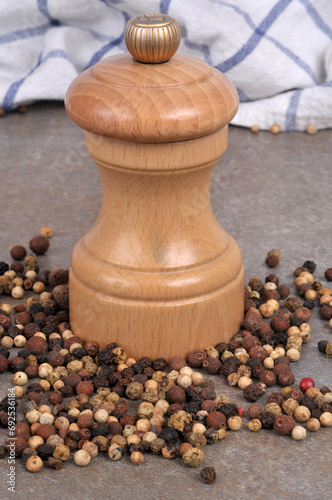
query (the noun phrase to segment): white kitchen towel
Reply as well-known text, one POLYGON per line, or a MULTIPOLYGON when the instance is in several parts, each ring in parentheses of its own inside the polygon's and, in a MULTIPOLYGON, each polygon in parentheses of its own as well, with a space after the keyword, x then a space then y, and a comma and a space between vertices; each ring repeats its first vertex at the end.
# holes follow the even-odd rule
POLYGON ((203 59, 224 73, 237 87, 241 102, 238 113, 233 120, 234 124, 248 127, 257 123, 261 129, 268 129, 274 122, 284 130, 305 130, 310 123, 318 129, 332 127, 332 0, 83 0, 0 0, 0 107, 7 111, 36 100, 51 99, 63 100, 69 84, 81 72, 102 58, 126 51, 123 37, 126 21, 141 13, 161 12, 173 16, 180 24, 182 35, 180 51, 203 59))

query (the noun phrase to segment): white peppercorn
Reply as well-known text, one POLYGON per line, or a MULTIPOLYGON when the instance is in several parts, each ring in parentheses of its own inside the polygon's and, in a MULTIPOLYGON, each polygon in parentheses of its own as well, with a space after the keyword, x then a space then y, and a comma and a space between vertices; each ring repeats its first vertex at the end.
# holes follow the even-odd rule
POLYGON ((86 466, 90 463, 91 459, 91 457, 87 451, 82 449, 77 451, 76 451, 74 455, 74 461, 76 465, 81 466, 86 466))
POLYGON ((303 440, 306 436, 306 431, 304 427, 300 426, 295 426, 293 429, 291 434, 292 434, 293 439, 298 440, 303 440))
POLYGON ((322 426, 327 427, 332 426, 332 413, 327 412, 323 412, 320 417, 319 419, 322 426))
POLYGON ((135 465, 139 465, 143 463, 144 461, 144 457, 142 453, 140 452, 133 452, 132 454, 131 452, 130 458, 131 462, 135 465))
POLYGON ((24 385, 28 382, 28 378, 25 372, 15 372, 12 379, 15 385, 22 386, 24 385))

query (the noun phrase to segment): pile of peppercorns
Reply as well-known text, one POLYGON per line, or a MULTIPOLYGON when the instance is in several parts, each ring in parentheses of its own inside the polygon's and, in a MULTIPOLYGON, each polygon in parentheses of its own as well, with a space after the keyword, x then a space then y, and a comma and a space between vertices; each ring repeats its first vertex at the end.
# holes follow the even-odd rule
MULTIPOLYGON (((145 453, 160 454, 166 459, 181 457, 184 464, 199 468, 204 458, 203 448, 227 437, 228 430, 237 431, 242 427, 244 416, 249 418, 248 429, 254 432, 264 429, 274 429, 279 435, 290 435, 297 440, 305 438, 306 429, 295 422, 305 423, 310 431, 316 431, 322 426, 332 426, 332 392, 327 386, 317 390, 312 379, 303 379, 298 390, 291 385, 296 381, 289 365, 300 358, 301 347, 310 340, 310 312, 318 299, 321 306, 321 316, 327 319, 332 308, 332 291, 314 279, 315 263, 307 261, 294 272, 298 293, 306 299, 304 303, 297 297, 290 297, 290 289, 273 274, 267 276, 264 283, 258 278, 252 278, 245 290, 243 327, 229 343, 222 343, 191 352, 186 359, 176 356, 170 359, 128 358, 122 347, 112 343, 103 348, 94 340, 84 342, 69 329, 68 271, 57 268, 51 271, 40 271, 36 255, 28 255, 24 247, 15 246, 10 253, 15 260, 10 266, 0 262, 0 292, 19 298, 13 291, 18 287, 36 294, 13 308, 8 304, 0 304, 0 372, 12 371, 16 399, 24 398, 20 406, 26 419, 15 426, 15 440, 9 438, 0 449, 0 458, 5 457, 9 446, 14 440, 16 456, 23 459, 29 472, 37 472, 45 465, 60 470, 72 454, 77 465, 84 466, 100 453, 107 453, 111 460, 120 460, 127 451, 133 464, 142 464, 145 453), (243 392, 244 398, 252 403, 247 410, 230 402, 227 396, 216 392, 214 380, 204 379, 198 368, 209 374, 224 376, 230 386, 238 386, 243 392), (281 392, 272 392, 265 407, 256 401, 275 383, 283 387, 281 392), (9 349, 13 346, 20 348, 19 355, 11 359, 9 349), (131 413, 131 401, 141 401, 136 411, 131 413), (14 310, 14 321, 10 318, 14 310)), ((39 255, 47 251, 52 230, 43 228, 42 235, 32 239, 29 248, 39 255)), ((9 402, 7 396, 0 404, 0 426, 7 428, 9 402)), ((201 472, 202 481, 212 483, 217 479, 213 467, 205 467, 201 472)), ((268 253, 267 262, 270 268, 278 265, 282 254, 275 249, 268 253)), ((323 350, 331 358, 330 342, 323 350)), ((324 276, 329 280, 332 274, 329 269, 324 276)))

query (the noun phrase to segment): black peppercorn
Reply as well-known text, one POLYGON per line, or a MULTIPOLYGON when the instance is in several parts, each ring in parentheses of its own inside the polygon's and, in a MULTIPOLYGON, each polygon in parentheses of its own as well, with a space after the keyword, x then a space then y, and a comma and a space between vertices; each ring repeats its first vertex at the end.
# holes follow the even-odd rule
POLYGON ((0 276, 4 274, 5 272, 9 270, 9 265, 6 263, 2 261, 0 261, 0 276))
POLYGON ((175 443, 179 440, 179 436, 178 432, 174 429, 169 427, 164 427, 160 433, 159 438, 164 440, 167 443, 175 443))
MULTIPOLYGON (((10 351, 6 348, 2 346, 0 346, 0 355, 5 357, 8 361, 10 355, 10 351)), ((22 355, 22 350, 20 353, 21 357, 22 355)))
POLYGON ((151 367, 152 365, 152 360, 150 358, 146 357, 142 357, 136 362, 140 365, 144 367, 143 368, 151 367))
POLYGON ((266 388, 265 384, 260 383, 254 384, 256 383, 253 383, 249 385, 244 389, 243 394, 244 398, 249 401, 256 401, 266 392, 266 388))
POLYGON ((275 414, 271 412, 267 411, 263 411, 260 417, 260 420, 264 429, 269 429, 273 428, 273 426, 275 418, 275 414))
POLYGON ((52 293, 54 299, 57 305, 60 310, 68 310, 69 308, 69 288, 67 284, 63 284, 65 285, 59 285, 53 288, 52 293))
POLYGON ((11 263, 10 270, 12 270, 16 272, 16 278, 17 276, 18 278, 17 273, 24 273, 24 267, 23 263, 15 261, 11 263))
POLYGON ((209 484, 214 484, 216 481, 216 472, 214 468, 215 467, 204 467, 201 472, 200 475, 204 483, 209 484))
POLYGON ((305 307, 310 310, 314 309, 316 307, 316 303, 313 301, 312 301, 307 300, 303 302, 303 307, 305 307))
POLYGON ((107 349, 101 349, 97 356, 98 362, 101 365, 111 365, 113 361, 114 357, 111 350, 107 349))
POLYGON ((323 319, 328 320, 330 320, 332 317, 332 306, 330 305, 324 304, 320 309, 320 315, 323 319))
POLYGON ((59 459, 57 459, 53 457, 49 457, 47 461, 48 468, 49 467, 53 469, 58 470, 62 468, 63 468, 63 462, 59 459))
POLYGON ((318 342, 318 348, 319 352, 323 353, 324 355, 326 351, 326 345, 327 347, 328 341, 326 340, 322 340, 318 342))
POLYGON ((24 463, 32 456, 35 455, 37 455, 37 451, 36 450, 29 447, 22 452, 22 457, 21 457, 24 463))
POLYGON ((185 405, 185 411, 188 413, 195 415, 200 409, 201 403, 200 401, 195 401, 195 400, 190 402, 185 405))
POLYGON ((40 458, 44 461, 49 460, 47 459, 53 455, 54 447, 48 444, 44 443, 38 446, 36 450, 40 458))
POLYGON ((220 342, 222 343, 218 343, 215 347, 215 349, 217 349, 220 355, 221 356, 227 349, 228 351, 228 344, 224 342, 220 342))
POLYGON ((219 411, 226 417, 227 421, 230 417, 238 415, 238 410, 236 405, 229 403, 228 403, 220 406, 219 411))
POLYGON ((154 360, 152 364, 154 370, 157 371, 164 371, 168 364, 166 360, 163 358, 158 358, 154 360))

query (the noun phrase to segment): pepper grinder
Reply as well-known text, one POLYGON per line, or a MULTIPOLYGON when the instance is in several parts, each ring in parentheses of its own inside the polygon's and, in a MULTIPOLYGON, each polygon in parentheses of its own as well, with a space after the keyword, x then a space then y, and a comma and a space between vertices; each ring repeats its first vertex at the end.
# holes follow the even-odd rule
POLYGON ((103 347, 113 341, 126 350, 127 355, 138 359, 142 356, 170 358, 175 355, 185 356, 192 350, 229 341, 239 328, 243 315, 243 295, 244 275, 241 252, 238 245, 219 224, 213 213, 210 198, 210 183, 215 166, 227 147, 228 124, 238 109, 238 97, 235 88, 223 74, 197 58, 176 53, 180 40, 180 30, 176 21, 166 14, 139 15, 128 22, 125 32, 125 42, 130 53, 105 58, 78 76, 69 87, 66 96, 66 110, 72 120, 85 130, 86 146, 97 166, 103 185, 103 199, 100 213, 93 226, 73 248, 69 280, 71 330, 85 340, 97 340, 103 347))

